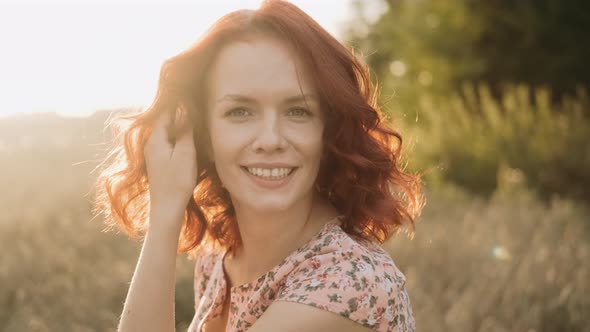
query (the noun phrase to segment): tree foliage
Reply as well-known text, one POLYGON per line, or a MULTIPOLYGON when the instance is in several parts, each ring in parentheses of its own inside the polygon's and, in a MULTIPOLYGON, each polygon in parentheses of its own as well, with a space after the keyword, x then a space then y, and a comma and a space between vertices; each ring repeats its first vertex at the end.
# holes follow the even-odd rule
POLYGON ((590 43, 586 42, 590 24, 590 1, 572 0, 565 2, 558 0, 483 1, 463 0, 385 0, 386 9, 376 21, 368 21, 363 15, 363 8, 376 5, 376 1, 355 1, 358 15, 356 22, 347 33, 347 38, 356 48, 369 55, 367 61, 386 88, 396 90, 400 98, 411 98, 416 88, 444 92, 458 89, 464 81, 484 82, 490 86, 494 95, 498 95, 505 83, 526 83, 534 88, 538 86, 551 86, 556 101, 565 93, 575 93, 577 86, 590 86, 590 67, 586 63, 590 56, 590 43))

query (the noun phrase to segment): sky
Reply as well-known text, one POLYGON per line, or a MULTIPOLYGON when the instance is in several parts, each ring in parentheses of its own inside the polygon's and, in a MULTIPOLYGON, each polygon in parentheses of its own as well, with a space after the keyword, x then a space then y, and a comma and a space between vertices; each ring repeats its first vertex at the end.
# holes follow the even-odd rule
MULTIPOLYGON (((160 0, 134 0, 104 1, 76 0, 64 1, 0 0, 0 117, 16 113, 53 112, 66 116, 86 116, 97 110, 112 109, 122 107, 146 107, 150 105, 156 92, 157 81, 161 65, 166 59, 185 49, 200 37, 207 27, 224 14, 239 8, 257 8, 261 0, 160 0)), ((352 15, 351 0, 291 0, 336 37, 340 38, 343 25, 352 15)))

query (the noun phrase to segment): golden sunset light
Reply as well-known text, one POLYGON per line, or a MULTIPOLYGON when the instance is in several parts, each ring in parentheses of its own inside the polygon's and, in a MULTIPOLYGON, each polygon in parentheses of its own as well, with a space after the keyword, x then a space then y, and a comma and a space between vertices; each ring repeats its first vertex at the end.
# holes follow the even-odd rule
MULTIPOLYGON (((208 26, 225 13, 240 8, 257 8, 261 0, 225 1, 155 1, 133 1, 0 1, 0 39, 3 43, 0 58, 0 117, 16 113, 55 112, 70 116, 85 116, 96 110, 133 106, 148 106, 154 96, 161 63, 182 50, 198 39, 208 26)), ((350 14, 350 1, 331 0, 327 1, 300 0, 292 2, 303 9, 338 38, 341 24, 350 14)))
POLYGON ((590 43, 584 43, 590 30, 590 2, 584 0, 559 1, 353 0, 0 0, 0 281, 0 331, 127 331, 232 332, 316 331, 590 332, 590 132, 590 43))

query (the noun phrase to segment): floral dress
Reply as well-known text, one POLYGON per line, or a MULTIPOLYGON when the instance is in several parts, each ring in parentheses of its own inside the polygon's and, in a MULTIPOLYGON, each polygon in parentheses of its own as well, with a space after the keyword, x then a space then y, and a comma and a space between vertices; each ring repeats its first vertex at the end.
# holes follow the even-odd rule
MULTIPOLYGON (((279 264, 253 282, 231 287, 230 292, 231 297, 228 322, 228 331, 233 332, 247 331, 274 301, 287 301, 305 304, 341 315, 375 331, 389 331, 404 332, 415 331, 415 323, 405 283, 405 277, 396 266, 388 253, 378 244, 351 236, 341 229, 339 216, 325 224, 319 233, 315 235, 312 239, 289 255, 279 264)), ((195 298, 195 315, 188 329, 189 332, 200 332, 204 323, 221 316, 226 294, 226 280, 222 262, 226 252, 214 251, 196 258, 194 286, 195 298)))

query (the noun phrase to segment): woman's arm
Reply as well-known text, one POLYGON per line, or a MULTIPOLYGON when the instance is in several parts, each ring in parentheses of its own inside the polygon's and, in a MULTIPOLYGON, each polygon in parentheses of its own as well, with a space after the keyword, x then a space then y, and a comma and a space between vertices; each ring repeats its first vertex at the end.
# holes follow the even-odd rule
POLYGON ((183 217, 179 214, 163 208, 150 209, 150 228, 144 241, 138 262, 129 289, 118 329, 118 331, 175 331, 174 303, 176 259, 180 231, 179 227, 167 225, 178 225, 182 224, 175 221, 183 217), (179 218, 173 221, 168 218, 179 218))
POLYGON ((195 188, 197 179, 197 165, 196 152, 193 139, 193 127, 186 110, 180 112, 170 113, 164 112, 158 115, 152 132, 144 147, 144 151, 150 196, 149 227, 131 283, 119 325, 118 332, 134 331, 175 331, 174 304, 175 276, 177 249, 186 208, 195 188), (172 143, 168 136, 170 123, 177 128, 178 135, 172 143), (169 119, 170 114, 175 119, 169 119))

